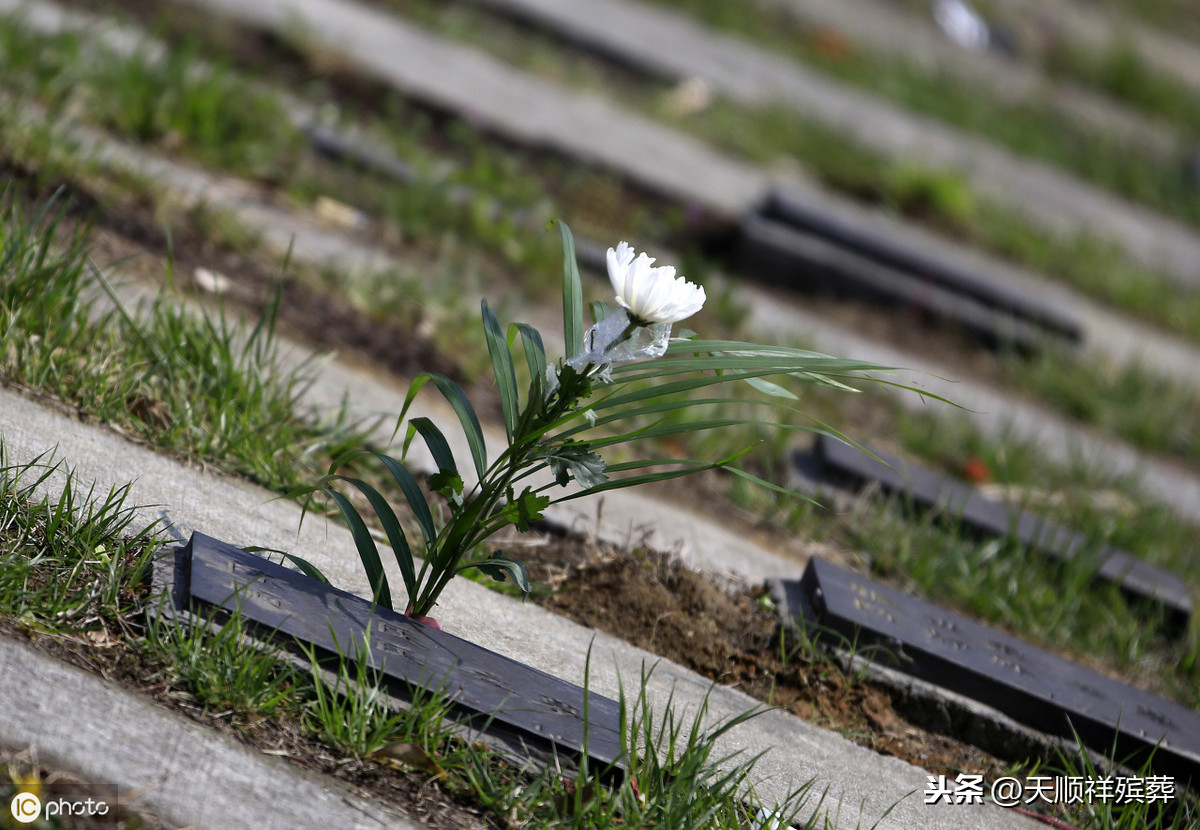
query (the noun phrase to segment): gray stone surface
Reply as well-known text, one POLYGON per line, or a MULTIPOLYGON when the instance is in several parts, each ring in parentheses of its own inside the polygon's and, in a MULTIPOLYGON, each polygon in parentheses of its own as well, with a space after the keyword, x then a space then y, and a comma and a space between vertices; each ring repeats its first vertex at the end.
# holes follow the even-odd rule
POLYGON ((203 0, 210 9, 286 35, 297 36, 314 47, 341 55, 357 68, 429 104, 452 111, 515 140, 538 147, 560 151, 631 176, 649 188, 723 214, 735 215, 760 196, 766 178, 753 168, 715 152, 702 143, 646 119, 629 114, 601 99, 576 93, 517 70, 478 51, 437 38, 380 10, 344 0, 263 0, 251 4, 233 0, 203 0))
MULTIPOLYGON (((1068 232, 1087 231, 1120 244, 1136 259, 1163 268, 1189 286, 1200 286, 1200 238, 1188 227, 1106 193, 1050 165, 1017 156, 977 136, 962 133, 932 119, 923 117, 796 63, 709 30, 680 16, 631 0, 491 0, 536 15, 574 37, 630 62, 676 78, 701 78, 734 99, 751 104, 781 102, 840 131, 857 142, 888 155, 916 160, 925 165, 959 170, 980 194, 1018 210, 1046 227, 1068 232)), ((334 15, 333 6, 324 11, 311 4, 304 13, 334 15)))
MULTIPOLYGON (((130 496, 132 504, 155 505, 141 510, 148 521, 165 511, 183 535, 195 529, 239 545, 255 544, 293 551, 315 563, 340 587, 369 597, 348 531, 310 518, 298 532, 299 508, 253 486, 170 460, 101 426, 84 424, 47 409, 10 390, 0 390, 0 428, 10 460, 30 459, 51 448, 70 465, 79 483, 105 489, 132 481, 130 496)), ((766 752, 756 769, 753 785, 766 800, 781 798, 805 781, 814 780, 817 793, 828 790, 825 807, 841 813, 830 818, 836 827, 869 826, 878 819, 881 830, 917 827, 953 830, 1034 827, 1032 820, 989 806, 923 806, 920 794, 928 780, 925 772, 903 762, 862 749, 835 734, 778 711, 766 712, 730 734, 720 747, 725 751, 766 752)), ((755 701, 608 636, 459 579, 448 588, 437 610, 438 619, 453 633, 576 684, 584 682, 584 666, 591 652, 590 689, 610 697, 635 686, 644 669, 655 667, 648 684, 655 707, 661 707, 672 692, 678 705, 694 713, 705 699, 713 722, 754 708, 755 701)), ((90 775, 98 771, 97 746, 137 721, 120 718, 121 710, 93 712, 80 704, 68 726, 56 732, 54 760, 90 775), (72 734, 96 734, 96 740, 73 742, 72 734)), ((0 714, 0 740, 48 742, 47 730, 33 706, 52 692, 33 677, 30 683, 7 687, 9 672, 0 679, 0 696, 23 704, 5 708, 26 715, 0 714)), ((105 779, 126 788, 143 779, 110 762, 105 779)), ((302 808, 309 791, 275 795, 302 808)), ((187 754, 192 738, 184 733, 169 751, 187 754)), ((61 486, 61 475, 48 482, 50 492, 61 486)))
POLYGON ((342 789, 331 780, 246 748, 234 738, 216 733, 97 676, 58 661, 0 635, 0 742, 23 747, 36 746, 38 758, 117 789, 117 798, 150 807, 167 825, 218 830, 249 827, 273 830, 326 827, 349 828, 416 828, 422 825, 342 789))

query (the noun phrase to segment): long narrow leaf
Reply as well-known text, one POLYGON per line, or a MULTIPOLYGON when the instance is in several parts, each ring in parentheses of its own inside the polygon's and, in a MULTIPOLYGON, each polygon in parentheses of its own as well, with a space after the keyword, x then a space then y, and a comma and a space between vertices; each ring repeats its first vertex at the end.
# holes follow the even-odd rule
POLYGON ((506 581, 511 579, 526 596, 532 589, 524 564, 498 553, 492 557, 462 565, 456 569, 455 574, 471 569, 476 569, 497 581, 506 581))
MULTIPOLYGON (((416 397, 424 386, 432 377, 430 373, 421 373, 411 382, 403 404, 397 418, 396 424, 392 437, 399 433, 400 429, 409 410, 416 397)), ((413 433, 411 427, 407 433, 402 449, 401 460, 406 459, 413 433)))
POLYGON ((446 472, 458 475, 458 468, 448 443, 440 430, 430 419, 423 417, 419 417, 410 419, 408 434, 404 443, 409 443, 414 432, 421 434, 440 472, 446 472))
POLYGON ((383 496, 371 485, 364 481, 353 477, 337 476, 342 480, 357 488, 369 501, 387 536, 405 584, 406 593, 410 603, 415 598, 417 585, 413 555, 404 532, 394 511, 383 496))
POLYGON ((843 374, 847 372, 880 371, 892 371, 892 368, 864 361, 829 358, 803 358, 774 355, 688 355, 651 361, 620 364, 613 367, 613 376, 640 378, 653 378, 695 371, 728 371, 773 369, 781 375, 796 372, 810 374, 843 374))
POLYGON ((755 419, 733 418, 723 418, 676 424, 663 424, 653 425, 622 435, 613 436, 589 442, 589 447, 594 449, 626 443, 636 440, 644 440, 694 432, 698 432, 735 426, 752 425, 795 431, 820 431, 815 427, 780 423, 755 419))
POLYGON ((243 551, 255 553, 261 552, 276 553, 294 565, 308 577, 328 585, 331 584, 330 580, 314 565, 302 557, 279 549, 256 546, 243 547, 243 551))
POLYGON ((563 309, 565 352, 568 359, 579 354, 583 346, 583 295, 576 257, 573 235, 566 223, 559 220, 563 243, 563 309))
POLYGON ((329 579, 316 566, 299 556, 286 552, 281 552, 281 555, 295 566, 308 577, 328 585, 331 584, 329 579))
POLYGON ((545 349, 542 338, 538 330, 526 324, 518 323, 514 324, 521 334, 526 361, 533 383, 540 388, 546 375, 546 358, 545 349))
POLYGON ((658 461, 663 464, 680 464, 684 466, 680 469, 610 480, 597 486, 569 494, 553 500, 552 503, 558 503, 602 492, 678 478, 707 470, 718 469, 720 465, 709 462, 692 462, 684 460, 669 459, 658 461))
POLYGON ((553 443, 613 422, 626 420, 708 405, 744 405, 777 409, 802 414, 792 406, 777 400, 765 400, 749 398, 729 397, 685 398, 676 396, 668 400, 660 400, 650 405, 622 410, 595 418, 595 422, 589 422, 575 426, 553 435, 547 442, 553 443))
POLYGON ((330 486, 324 489, 337 505, 350 527, 355 544, 373 592, 374 600, 378 605, 394 610, 388 585, 376 545, 360 515, 351 503, 341 494, 330 486))
POLYGON ((622 394, 616 394, 592 405, 592 409, 598 412, 620 406, 677 394, 730 382, 732 378, 741 380, 746 378, 778 374, 773 368, 756 372, 746 372, 733 378, 729 376, 701 375, 652 386, 637 388, 622 394))
POLYGON ((457 383, 442 375, 434 374, 429 377, 440 390, 458 416, 468 443, 477 474, 481 480, 484 478, 487 464, 484 436, 476 413, 465 393, 457 383))
POLYGON ((420 527, 426 546, 432 545, 436 537, 436 530, 430 508, 417 481, 407 469, 398 461, 381 453, 376 453, 376 455, 392 475, 394 479, 400 487, 420 527))
POLYGON ((487 345, 498 389, 507 437, 511 445, 516 430, 519 413, 519 404, 515 372, 512 357, 498 319, 485 300, 482 300, 481 307, 487 345))

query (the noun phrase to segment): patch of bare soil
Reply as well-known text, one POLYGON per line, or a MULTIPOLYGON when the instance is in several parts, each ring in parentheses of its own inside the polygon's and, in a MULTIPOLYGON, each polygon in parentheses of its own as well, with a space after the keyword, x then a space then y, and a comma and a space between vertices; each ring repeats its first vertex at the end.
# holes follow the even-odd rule
POLYGON ((532 579, 548 588, 532 600, 582 625, 595 628, 689 668, 721 684, 735 688, 814 723, 840 732, 847 738, 880 753, 896 756, 935 773, 977 772, 994 779, 1010 765, 974 747, 916 726, 898 712, 886 690, 865 681, 854 681, 832 662, 787 648, 776 614, 759 603, 766 591, 760 586, 721 585, 717 579, 689 570, 670 557, 650 552, 624 553, 610 549, 598 549, 575 536, 557 544, 531 547, 520 554, 532 579))

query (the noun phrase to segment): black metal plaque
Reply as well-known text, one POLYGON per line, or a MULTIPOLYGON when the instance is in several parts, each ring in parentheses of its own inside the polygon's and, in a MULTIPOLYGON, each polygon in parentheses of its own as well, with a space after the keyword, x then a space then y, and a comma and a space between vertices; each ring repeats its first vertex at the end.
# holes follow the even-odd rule
MULTIPOLYGON (((909 275, 928 289, 936 288, 1001 315, 1031 324, 1046 332, 1077 342, 1082 338, 1082 328, 1075 316, 1066 309, 1049 304, 1042 298, 1008 285, 977 269, 948 256, 919 247, 879 226, 865 222, 849 213, 830 210, 829 205, 816 203, 793 191, 780 189, 774 192, 760 213, 763 218, 823 240, 898 274, 909 275)), ((901 286, 907 295, 913 292, 901 286)))
MULTIPOLYGON (((812 452, 816 475, 823 481, 837 486, 857 489, 869 483, 877 485, 884 494, 902 498, 915 509, 937 511, 939 515, 971 532, 984 535, 1014 538, 1030 549, 1054 558, 1069 560, 1087 543, 1083 535, 1035 514, 986 498, 975 489, 949 477, 926 470, 896 457, 872 449, 873 457, 857 447, 820 434, 812 452)), ((1117 548, 1105 547, 1099 553, 1097 580, 1116 584, 1125 596, 1135 602, 1146 602, 1163 610, 1169 629, 1180 632, 1185 628, 1193 610, 1193 602, 1186 585, 1178 575, 1117 548)))
POLYGON ((1200 713, 1066 660, 1016 638, 814 557, 800 581, 787 581, 783 586, 792 615, 838 633, 859 648, 875 644, 893 659, 871 657, 898 670, 986 704, 1027 725, 1047 733, 1072 738, 1072 727, 1088 747, 1106 754, 1116 745, 1117 757, 1139 762, 1153 754, 1152 767, 1161 774, 1174 776, 1183 783, 1200 782, 1200 713))
POLYGON ((595 769, 623 770, 618 704, 614 701, 402 615, 374 606, 369 602, 203 534, 194 533, 183 553, 190 556, 189 597, 215 609, 238 610, 244 619, 277 642, 297 641, 314 645, 324 657, 361 654, 401 694, 413 686, 437 692, 451 702, 457 715, 491 735, 499 735, 506 747, 533 747, 542 758, 553 752, 576 757, 585 750, 595 769))

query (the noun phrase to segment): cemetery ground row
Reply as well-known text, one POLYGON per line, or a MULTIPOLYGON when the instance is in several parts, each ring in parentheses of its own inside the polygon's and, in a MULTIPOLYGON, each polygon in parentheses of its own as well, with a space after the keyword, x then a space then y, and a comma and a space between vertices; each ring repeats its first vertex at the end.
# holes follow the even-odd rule
MULTIPOLYGON (((448 710, 437 701, 396 717, 370 704, 372 681, 352 680, 368 698, 352 693, 344 709, 328 709, 332 687, 321 690, 322 675, 294 669, 243 647, 239 619, 192 633, 172 626, 147 588, 147 557, 162 550, 129 525, 121 493, 90 507, 79 490, 45 505, 35 502, 31 488, 46 471, 5 459, 5 514, 0 550, 6 559, 2 634, 108 678, 271 754, 334 776, 352 790, 389 803, 436 826, 476 826, 480 815, 539 823, 571 815, 574 810, 630 810, 602 797, 578 805, 570 776, 529 777, 475 746, 456 741, 441 720, 448 710), (531 795, 521 797, 512 787, 521 782, 531 795), (30 548, 43 554, 29 561, 30 548)), ((840 668, 801 639, 789 646, 759 587, 731 591, 681 567, 678 561, 646 551, 601 550, 584 538, 550 536, 525 541, 537 575, 551 591, 537 599, 569 616, 610 631, 809 719, 842 731, 875 750, 905 758, 948 778, 967 776, 990 782, 1030 773, 1102 779, 1101 768, 1060 766, 1049 745, 1016 742, 1025 765, 1012 765, 948 737, 922 731, 893 708, 888 690, 840 668)), ((1157 815, 1156 798, 1098 805, 1100 813, 1157 815)), ((1165 815, 1167 826, 1186 826, 1188 796, 1181 794, 1181 813, 1165 815)), ((1080 808, 1048 799, 1042 808, 1067 818, 1080 808)), ((28 756, 8 760, 27 777, 37 764, 28 756)), ((654 793, 667 782, 640 777, 641 792, 654 793)), ((663 808, 650 797, 646 818, 663 808)), ((1090 826, 1109 826, 1104 818, 1093 818, 1090 826)), ((139 811, 137 795, 125 808, 139 811)), ((1144 770, 1138 780, 1159 780, 1144 770)))
MULTIPOLYGON (((558 556, 546 566, 546 584, 568 588, 545 598, 590 624, 605 628, 590 610, 579 605, 578 597, 594 597, 600 607, 622 624, 613 632, 632 640, 653 633, 646 645, 657 651, 669 644, 696 643, 699 655, 673 654, 674 658, 718 679, 757 691, 758 695, 821 722, 856 732, 866 732, 868 746, 929 764, 931 759, 943 759, 947 772, 968 768, 994 779, 1007 768, 1004 762, 991 759, 956 741, 925 733, 904 722, 883 690, 848 677, 818 655, 790 654, 786 641, 774 640, 774 618, 759 609, 761 588, 733 597, 670 564, 586 549, 575 564, 564 558, 561 544, 546 546, 558 556), (669 587, 678 591, 676 619, 685 630, 664 629, 663 607, 672 594, 669 587), (744 620, 722 637, 711 637, 712 628, 744 620), (741 678, 729 675, 729 666, 740 667, 741 678), (647 568, 659 575, 649 584, 646 579, 647 568), (795 676, 793 691, 781 680, 795 676), (651 587, 656 590, 643 600, 637 597, 651 587), (633 609, 621 604, 633 600, 633 609), (593 574, 598 582, 588 583, 593 574)), ((126 398, 122 407, 140 412, 130 424, 139 429, 138 422, 172 420, 174 409, 156 400, 132 407, 126 398)), ((211 677, 202 672, 181 685, 192 696, 210 694, 211 677)), ((105 625, 97 636, 119 638, 122 625, 105 625)), ((231 708, 231 701, 218 701, 211 706, 221 712, 231 708)), ((106 242, 114 252, 123 248, 111 235, 106 242)), ((151 272, 155 266, 143 258, 141 265, 151 272)), ((246 715, 251 724, 259 717, 246 715)))
MULTIPOLYGON (((1024 264, 1051 276, 1060 275, 1108 301, 1137 314, 1145 314, 1186 337, 1198 330, 1190 293, 1181 294, 1180 301, 1166 306, 1156 301, 1169 286, 1144 268, 1129 268, 1117 251, 1083 238, 1068 243, 1038 237, 1037 228, 1013 218, 998 222, 995 253, 1020 260, 1023 252, 1034 258, 1024 264)), ((186 63, 205 53, 270 76, 309 95, 323 88, 336 91, 337 107, 361 107, 365 113, 390 108, 379 103, 396 99, 393 92, 353 71, 326 72, 323 53, 286 39, 259 36, 186 7, 173 11, 170 30, 176 47, 210 29, 222 34, 205 42, 204 50, 183 47, 179 62, 186 63)), ((986 219, 987 210, 963 223, 952 215, 937 217, 943 199, 936 192, 955 189, 951 183, 919 185, 879 160, 854 154, 844 138, 831 133, 799 141, 786 152, 803 159, 852 198, 882 204, 907 215, 915 222, 931 216, 933 229, 986 247, 987 237, 976 224, 986 219)), ((235 123, 226 129, 229 147, 218 150, 199 144, 190 148, 208 161, 219 156, 234 165, 233 171, 278 180, 285 177, 296 148, 296 135, 288 141, 284 113, 259 101, 268 116, 262 119, 262 129, 248 131, 235 123), (250 134, 268 147, 260 150, 245 144, 250 134)), ((611 211, 616 204, 628 205, 608 183, 603 184, 604 198, 590 198, 558 205, 559 212, 577 217, 577 223, 591 217, 617 229, 635 227, 642 238, 655 232, 652 228, 679 227, 675 219, 663 223, 663 210, 611 211)), ((603 183, 592 179, 551 179, 531 190, 520 176, 505 175, 502 198, 528 199, 529 194, 553 192, 567 202, 581 184, 592 188, 603 183)), ((372 126, 411 150, 421 129, 398 129, 403 122, 424 123, 411 109, 392 107, 393 117, 372 126)), ((469 148, 477 157, 468 167, 490 179, 485 188, 497 186, 496 168, 480 164, 482 143, 469 148)), ((178 122, 171 127, 172 143, 184 138, 183 150, 197 138, 178 122)), ((775 113, 759 118, 765 134, 780 134, 775 113)), ((370 207, 379 196, 362 193, 360 184, 355 193, 358 207, 370 207)), ((623 89, 633 82, 618 75, 603 82, 602 87, 623 89)), ((129 118, 131 114, 116 115, 111 107, 106 118, 110 127, 129 118)), ((142 119, 145 139, 154 140, 154 119, 142 119)), ((302 198, 312 199, 312 180, 299 187, 302 198)), ((152 7, 138 6, 145 20, 153 20, 152 7)), ((741 116, 727 120, 742 125, 759 122, 741 116)), ((124 83, 142 74, 138 71, 121 73, 124 83)), ((524 166, 524 172, 546 171, 545 165, 524 166)), ((61 54, 70 55, 74 49, 67 38, 61 54)), ((501 163, 510 173, 517 170, 510 159, 501 163)), ((329 98, 318 94, 317 103, 328 106, 329 98)), ((683 124, 681 128, 694 133, 697 125, 683 124)), ((463 134, 459 124, 450 134, 463 134)))
MULTIPOLYGON (((796 509, 765 503, 746 493, 731 493, 710 481, 687 497, 700 504, 716 499, 742 506, 737 521, 750 532, 761 533, 784 546, 804 548, 819 539, 844 556, 869 549, 874 569, 908 587, 921 566, 937 572, 940 560, 914 561, 912 548, 941 548, 943 578, 926 576, 925 590, 944 592, 945 563, 955 562, 958 568, 949 594, 957 605, 971 605, 979 595, 993 595, 996 605, 975 612, 1013 626, 1023 617, 1030 636, 1069 643, 1069 651, 1096 657, 1105 667, 1143 683, 1153 678, 1162 691, 1188 699, 1196 668, 1195 624, 1181 641, 1144 633, 1149 629, 1145 618, 1115 597, 1079 588, 1078 572, 1042 563, 1016 550, 997 557, 998 548, 924 526, 908 524, 891 511, 867 506, 852 515, 831 517, 807 506, 796 509), (996 564, 1012 552, 1020 570, 1018 577, 996 564), (1014 596, 1003 587, 1015 581, 1026 588, 1014 596), (799 545, 788 539, 802 527, 804 539, 799 545), (1070 595, 1062 594, 1062 585, 1074 586, 1070 595)), ((642 603, 650 609, 675 601, 686 630, 670 631, 660 616, 629 610, 611 625, 630 623, 629 630, 615 629, 614 633, 631 640, 652 631, 651 650, 691 640, 703 650, 700 655, 679 654, 674 658, 724 682, 737 683, 778 704, 794 693, 789 709, 846 729, 866 732, 868 745, 906 757, 936 756, 948 771, 968 768, 993 777, 1005 769, 1003 762, 982 758, 967 747, 906 726, 882 690, 842 674, 818 655, 790 654, 786 642, 775 639, 773 619, 756 607, 764 602, 761 588, 730 596, 722 588, 709 585, 646 553, 644 559, 584 548, 577 562, 558 550, 565 546, 552 539, 544 548, 560 557, 549 561, 542 581, 567 589, 539 600, 582 611, 580 596, 595 596, 601 609, 611 608, 647 589, 663 588, 672 601, 655 594, 642 603), (705 637, 744 612, 745 629, 725 635, 733 645, 721 645, 721 637, 705 637), (791 668, 800 693, 783 688, 779 681, 791 668), (728 665, 739 667, 739 673, 728 674, 728 665)), ((63 325, 58 331, 45 330, 35 337, 59 336, 61 347, 39 355, 41 343, 19 338, 34 331, 28 317, 7 333, 5 376, 24 385, 41 388, 78 408, 186 456, 196 457, 280 489, 288 489, 322 467, 296 468, 293 453, 329 442, 329 436, 304 425, 284 403, 272 411, 275 433, 246 439, 256 426, 241 424, 221 435, 216 429, 217 415, 230 412, 230 399, 201 380, 203 364, 214 355, 174 355, 168 347, 188 325, 176 320, 149 340, 151 348, 145 357, 131 356, 117 320, 109 319, 98 355, 82 355, 79 344, 92 339, 70 289, 63 285, 59 297, 43 297, 50 316, 63 325), (192 375, 178 365, 151 384, 111 375, 111 362, 126 361, 136 367, 139 361, 196 360, 192 375), (192 411, 191 399, 212 396, 210 413, 192 411), (196 442, 196 436, 212 436, 214 440, 196 442)), ((27 146, 14 164, 9 150, 6 169, 24 178, 19 195, 27 214, 39 209, 56 183, 69 182, 77 196, 94 191, 101 229, 91 249, 112 263, 147 247, 151 253, 115 268, 113 273, 137 273, 153 286, 163 281, 160 258, 173 248, 176 278, 180 284, 199 267, 213 267, 234 279, 235 294, 251 287, 250 318, 272 307, 268 288, 277 265, 265 258, 255 261, 253 240, 241 239, 239 248, 217 244, 194 226, 199 218, 220 227, 221 216, 187 214, 169 239, 163 232, 157 204, 147 191, 105 180, 103 174, 47 164, 48 156, 31 160, 27 146)), ((403 376, 419 369, 442 368, 463 378, 479 377, 482 352, 438 341, 439 330, 455 327, 446 317, 433 321, 409 307, 406 323, 389 329, 377 321, 364 325, 361 313, 329 287, 341 281, 341 274, 307 275, 319 291, 289 283, 278 307, 282 322, 303 339, 357 354, 403 376), (422 330, 427 338, 413 336, 412 329, 422 330)), ((1073 507, 1070 518, 1118 535, 1124 544, 1149 550, 1179 565, 1191 554, 1184 529, 1153 514, 1136 514, 1122 527, 1105 527, 1113 509, 1083 505, 1073 507), (1142 524, 1156 528, 1151 535, 1142 532, 1142 524)), ((934 419, 906 427, 895 413, 879 401, 845 407, 818 399, 815 405, 831 407, 825 420, 854 429, 907 430, 909 444, 925 443, 935 456, 945 451, 944 424, 934 419)), ((1027 483, 1043 483, 1047 474, 1032 451, 989 446, 968 434, 963 445, 982 456, 984 465, 1000 471, 1004 458, 1015 480, 1027 475, 1027 483)), ((520 273, 513 263, 512 248, 535 234, 503 225, 481 232, 483 251, 500 252, 491 263, 477 250, 473 264, 486 273, 520 273)), ((437 262, 436 233, 409 248, 426 262, 437 262)), ((232 341, 218 341, 217 357, 232 365, 239 362, 232 341)), ((204 695, 210 680, 198 676, 179 685, 191 695, 204 695)), ((111 620, 92 632, 121 640, 123 626, 111 620)), ((4 243, 19 239, 22 220, 14 217, 4 243)), ((226 720, 211 714, 234 704, 212 701, 208 719, 226 720)), ((941 455, 941 466, 959 467, 963 459, 941 455)), ((134 609, 131 643, 143 635, 134 609)), ((63 224, 64 231, 88 210, 87 204, 63 224)), ((355 441, 352 430, 341 431, 336 441, 355 441)), ((546 796, 555 810, 564 807, 562 798, 546 796)), ((764 467, 788 455, 784 447, 775 459, 764 458, 764 467)), ((173 657, 156 670, 170 675, 173 657)), ((252 714, 245 716, 250 730, 259 720, 252 714)), ((594 617, 583 616, 582 621, 604 628, 594 617)), ((383 286, 382 282, 361 290, 369 293, 383 286)), ((215 233, 231 239, 229 227, 215 233)), ((34 286, 48 274, 33 274, 34 286)), ((405 299, 399 297, 396 309, 405 310, 405 299)), ((319 461, 328 447, 315 451, 319 461)))
MULTIPOLYGON (((733 492, 734 499, 746 499, 730 515, 754 534, 766 533, 777 544, 804 553, 806 540, 834 537, 844 550, 868 550, 880 566, 902 570, 912 554, 895 542, 885 514, 836 517, 796 505, 773 506, 750 494, 733 492), (764 525, 758 516, 775 516, 764 525)), ((365 341, 360 332, 377 327, 365 325, 323 293, 313 298, 298 286, 288 285, 280 307, 283 321, 304 336, 341 349, 361 349, 367 356, 388 363, 402 374, 433 358, 439 350, 404 329, 377 326, 379 336, 365 341), (388 349, 373 352, 382 343, 388 349)), ((1061 607, 1051 592, 1043 595, 1022 592, 1019 603, 1032 603, 1021 615, 1003 611, 1003 604, 1014 601, 1011 588, 1002 588, 997 606, 983 613, 1003 619, 1029 617, 1022 627, 1046 643, 1055 640, 1038 620, 1050 620, 1055 630, 1064 625, 1082 636, 1076 647, 1079 653, 1110 652, 1117 665, 1133 666, 1145 655, 1159 651, 1155 644, 1145 653, 1140 646, 1133 655, 1100 643, 1116 629, 1119 641, 1139 641, 1137 614, 1114 617, 1106 610, 1099 612, 1107 621, 1096 630, 1090 618, 1074 623, 1061 620, 1061 607)), ((843 423, 850 434, 898 432, 929 456, 943 459, 946 424, 936 419, 912 421, 876 397, 839 411, 833 402, 814 395, 809 404, 832 407, 820 414, 823 421, 843 423)), ((1191 533, 1166 511, 1120 507, 1129 524, 1115 528, 1114 543, 1151 556, 1186 575, 1191 533)), ((135 394, 131 404, 124 396, 103 404, 101 415, 126 421, 133 430, 158 442, 184 439, 182 449, 189 449, 188 434, 208 427, 178 421, 167 414, 180 405, 161 390, 146 389, 135 394)), ((965 451, 977 455, 995 470, 1006 470, 1014 484, 1061 487, 1078 476, 1072 471, 1063 471, 1061 480, 1046 480, 1046 469, 1033 451, 991 445, 965 430, 958 439, 965 451)), ((248 451, 248 458, 205 449, 211 460, 268 485, 289 489, 305 482, 277 455, 246 442, 233 448, 248 451)), ((120 236, 106 230, 98 236, 106 257, 140 269, 155 284, 162 278, 151 258, 136 256, 141 244, 122 244, 120 236)), ((203 254, 191 255, 188 233, 175 234, 176 273, 185 273, 201 265, 210 265, 216 255, 201 238, 195 242, 203 254)), ((955 585, 956 601, 970 606, 981 587, 994 579, 997 586, 1009 584, 1008 576, 986 568, 955 585)), ((1082 492, 1081 501, 1060 515, 1072 517, 1068 522, 1081 530, 1104 520, 1110 509, 1103 501, 1090 505, 1082 492)), ((989 555, 986 549, 951 534, 949 539, 935 542, 947 560, 973 561, 989 555)), ((127 225, 140 215, 146 219, 137 235, 157 241, 156 254, 166 254, 166 239, 153 229, 148 205, 127 204, 118 214, 127 225)), ((1023 562, 1039 582, 1061 578, 1031 561, 1023 562)), ((729 445, 701 445, 700 451, 712 454, 736 450, 737 437, 729 445)), ((1164 665, 1179 664, 1174 645, 1166 644, 1162 654, 1164 665)), ((253 269, 229 272, 244 286, 254 275, 253 269)), ((1170 689, 1173 677, 1138 671, 1133 676, 1158 677, 1170 689)), ((283 442, 314 440, 301 434, 280 437, 283 442)), ((933 572, 927 590, 945 590, 933 572)), ((787 445, 780 447, 779 464, 787 465, 787 445)), ((49 370, 25 367, 31 378, 49 370)), ((453 351, 460 362, 468 353, 459 346, 453 351)), ((1105 601, 1098 596, 1087 603, 1103 608, 1105 601)), ((221 448, 220 440, 212 440, 208 448, 221 448)), ((254 261, 231 255, 227 261, 254 261)), ((265 281, 270 269, 258 272, 265 281)), ((270 296, 264 285, 260 297, 270 296)), ((455 370, 452 361, 441 364, 455 370)), ((775 467, 784 476, 786 466, 775 467)), ((768 455, 763 464, 774 463, 768 455)))
MULTIPOLYGON (((289 132, 286 116, 267 99, 257 99, 256 120, 226 124, 217 131, 230 137, 218 146, 207 144, 183 122, 169 129, 172 144, 207 161, 273 180, 291 176, 290 185, 278 193, 287 204, 298 200, 320 213, 339 211, 337 220, 359 225, 374 217, 382 237, 403 239, 405 256, 411 257, 415 249, 426 253, 430 268, 457 268, 473 248, 478 256, 505 262, 510 268, 483 269, 490 280, 499 272, 530 268, 539 275, 536 281, 548 280, 556 252, 547 249, 548 235, 496 218, 503 200, 486 206, 494 219, 482 219, 477 204, 455 207, 437 194, 456 186, 380 187, 377 175, 354 175, 347 166, 322 163, 294 145, 304 137, 289 132), (356 209, 346 210, 329 199, 352 202, 356 209), (459 229, 449 236, 436 230, 438 225, 459 229), (298 173, 290 170, 287 159, 298 160, 298 173), (257 167, 266 159, 274 159, 267 168, 257 167), (444 219, 444 223, 430 222, 431 215, 444 219), (447 244, 463 251, 447 252, 447 244)), ((924 325, 924 311, 916 307, 903 315, 874 313, 866 308, 815 300, 819 313, 844 321, 844 325, 908 343, 948 363, 947 372, 981 376, 1014 389, 1027 398, 1048 400, 1069 414, 1154 452, 1195 459, 1194 425, 1200 417, 1197 395, 1181 380, 1170 381, 1147 367, 1123 364, 1116 374, 1099 353, 1082 357, 1058 346, 1028 359, 987 357, 950 330, 912 339, 912 325, 924 325)), ((482 137, 469 137, 458 152, 476 156, 462 171, 482 167, 492 180, 513 164, 526 171, 517 176, 499 175, 518 202, 510 206, 518 214, 532 193, 563 193, 565 200, 556 210, 540 205, 534 213, 542 219, 555 212, 571 217, 582 211, 581 224, 601 238, 623 236, 637 223, 639 237, 653 236, 669 243, 675 234, 660 223, 676 209, 611 179, 568 171, 556 163, 542 164, 535 157, 498 157, 481 165, 482 137), (640 205, 636 210, 596 210, 596 205, 640 205), (608 194, 603 198, 578 198, 585 187, 608 194)), ((377 282, 344 292, 361 307, 370 298, 372 315, 413 319, 418 311, 392 288, 383 290, 377 282)), ((123 68, 112 68, 121 78, 137 77, 152 87, 142 91, 156 101, 162 76, 135 61, 123 68)), ((733 293, 722 293, 719 314, 728 325, 744 314, 733 293)), ((134 118, 133 109, 124 116, 103 116, 99 121, 128 134, 124 118, 134 118)), ((231 231, 231 223, 209 216, 208 223, 219 231, 231 231)), ((399 110, 398 122, 422 121, 412 110, 399 110)), ((685 257, 702 274, 710 265, 694 257, 694 250, 685 257)), ((250 93, 236 84, 220 94, 236 97, 250 93)), ((377 92, 359 89, 359 94, 377 102, 377 92)), ((871 263, 854 260, 846 267, 871 268, 871 263)), ((436 135, 461 134, 460 124, 436 135)), ((194 90, 188 93, 211 98, 216 92, 194 90)), ((178 73, 178 67, 165 73, 168 85, 178 73)), ((930 289, 918 287, 910 296, 921 297, 930 289)), ((219 112, 236 113, 237 107, 221 106, 219 112)), ((830 284, 839 284, 844 276, 840 271, 830 284)), ((185 52, 180 58, 183 66, 192 56, 185 52)))
MULTIPOLYGON (((386 342, 393 343, 399 342, 397 338, 389 336, 386 335, 380 339, 386 342)), ((336 329, 336 327, 317 326, 316 328, 326 331, 332 328, 336 329)), ((185 273, 188 269, 186 267, 179 269, 185 273)), ((327 305, 326 301, 322 301, 321 305, 327 305)), ((310 332, 312 328, 311 326, 307 328, 310 332)), ((198 263, 201 260, 197 259, 198 263)), ((360 329, 362 327, 356 327, 360 329)))

